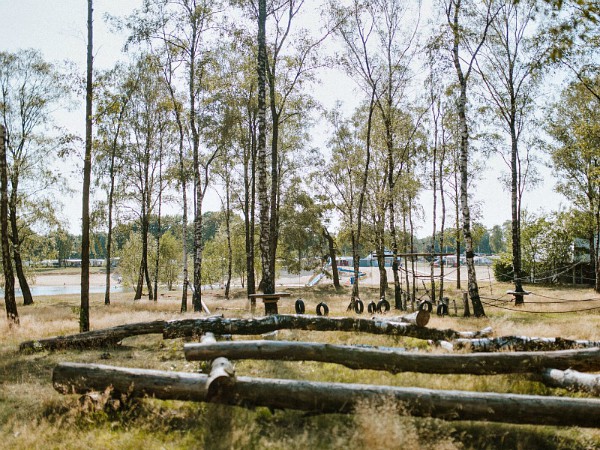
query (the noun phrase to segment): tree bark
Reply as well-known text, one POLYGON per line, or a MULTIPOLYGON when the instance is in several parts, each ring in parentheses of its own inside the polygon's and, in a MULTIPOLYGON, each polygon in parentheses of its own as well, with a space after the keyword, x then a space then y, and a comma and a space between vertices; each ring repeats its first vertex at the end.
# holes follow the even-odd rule
POLYGON ((547 368, 542 373, 542 377, 545 384, 552 387, 557 387, 573 391, 578 391, 587 392, 597 396, 600 395, 600 375, 594 374, 584 374, 570 368, 567 368, 565 371, 551 368, 547 368))
POLYGON ((540 424, 562 426, 597 427, 600 420, 600 400, 575 398, 437 390, 370 385, 316 382, 239 377, 217 396, 209 396, 209 376, 198 374, 71 363, 61 363, 53 370, 53 387, 63 394, 90 392, 92 390, 103 391, 111 385, 115 393, 125 393, 137 397, 149 397, 166 400, 209 401, 249 407, 266 406, 275 409, 294 409, 324 413, 352 413, 357 405, 367 401, 376 402, 386 398, 401 403, 408 414, 450 420, 483 420, 523 424, 540 424))
POLYGON ((6 139, 6 131, 3 125, 0 125, 0 233, 2 252, 2 262, 4 278, 4 294, 7 317, 9 324, 19 325, 20 323, 15 296, 14 275, 11 262, 8 223, 8 185, 6 147, 5 143, 6 139))
POLYGON ((484 375, 539 372, 547 368, 568 369, 583 371, 600 371, 600 349, 568 350, 549 352, 517 352, 495 353, 447 354, 416 353, 408 352, 404 349, 375 347, 363 347, 305 342, 261 340, 263 341, 237 341, 185 344, 184 349, 186 359, 191 361, 200 360, 211 360, 220 356, 235 360, 250 359, 263 360, 316 361, 343 365, 349 368, 387 371, 392 373, 409 372, 445 374, 461 374, 484 375))

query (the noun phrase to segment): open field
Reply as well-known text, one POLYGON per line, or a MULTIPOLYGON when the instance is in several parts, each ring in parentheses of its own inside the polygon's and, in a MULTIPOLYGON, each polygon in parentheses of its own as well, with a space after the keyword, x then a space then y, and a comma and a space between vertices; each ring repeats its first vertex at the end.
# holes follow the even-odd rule
MULTIPOLYGON (((21 327, 9 328, 5 320, 0 321, 0 433, 3 448, 184 448, 381 448, 494 449, 498 448, 551 449, 600 448, 600 423, 598 429, 565 428, 468 422, 454 422, 406 417, 398 414, 398 406, 385 401, 361 406, 354 415, 309 415, 294 411, 271 411, 266 408, 248 409, 215 405, 145 399, 140 401, 130 400, 119 410, 96 408, 88 402, 80 402, 79 396, 62 396, 52 389, 51 372, 56 364, 64 361, 97 363, 121 366, 193 372, 205 368, 205 364, 188 362, 183 358, 183 339, 165 340, 157 334, 126 339, 118 349, 75 350, 22 354, 17 351, 19 343, 26 340, 78 332, 78 296, 58 297, 37 297, 34 306, 20 307, 21 327)), ((526 298, 527 305, 518 312, 508 310, 513 308, 505 294, 510 285, 492 283, 481 286, 481 294, 491 306, 486 306, 487 318, 478 319, 453 316, 441 318, 433 315, 428 327, 473 330, 491 326, 495 335, 558 336, 571 339, 600 339, 600 308, 600 298, 589 289, 529 287, 536 294, 526 298)), ((236 364, 237 374, 258 377, 298 379, 497 392, 586 396, 546 387, 533 376, 513 375, 478 376, 464 375, 432 375, 413 373, 390 374, 372 371, 354 371, 337 365, 311 362, 243 361, 236 364)), ((134 302, 130 293, 113 294, 111 306, 104 306, 102 294, 93 295, 91 303, 91 328, 98 329, 128 323, 165 319, 199 317, 195 313, 179 314, 180 296, 178 292, 163 292, 157 303, 145 299, 134 302)), ((417 339, 336 332, 324 333, 288 330, 278 332, 278 339, 418 348, 423 351, 440 351, 417 339)), ((348 286, 337 292, 326 285, 313 288, 291 288, 292 297, 280 301, 280 313, 293 313, 294 298, 303 297, 309 314, 319 301, 327 301, 333 316, 345 316, 349 297, 348 286)), ((229 317, 250 317, 244 292, 236 291, 233 299, 225 300, 220 290, 204 292, 204 299, 211 311, 229 317)), ((376 288, 362 287, 361 297, 365 303, 378 297, 376 288)), ((450 297, 458 300, 461 293, 450 291, 450 297)), ((257 312, 262 312, 262 304, 258 301, 257 312)))

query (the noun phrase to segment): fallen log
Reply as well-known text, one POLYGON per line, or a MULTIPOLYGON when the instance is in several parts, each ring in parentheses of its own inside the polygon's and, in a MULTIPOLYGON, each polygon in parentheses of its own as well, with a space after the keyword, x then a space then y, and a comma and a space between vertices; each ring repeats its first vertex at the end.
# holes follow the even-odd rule
POLYGON ((596 374, 587 374, 579 372, 575 370, 568 369, 563 371, 564 370, 552 369, 545 369, 542 373, 543 382, 547 385, 553 387, 557 387, 567 389, 573 391, 578 391, 587 392, 596 395, 600 395, 600 375, 596 374))
POLYGON ((293 409, 324 413, 351 413, 358 402, 390 400, 401 403, 410 415, 439 418, 447 420, 471 420, 543 425, 597 427, 600 422, 600 400, 576 398, 470 392, 466 391, 446 391, 415 388, 354 384, 332 383, 239 377, 218 396, 207 397, 207 375, 199 374, 69 363, 61 363, 53 370, 53 384, 55 389, 63 394, 76 393, 82 394, 92 391, 103 391, 111 385, 116 393, 125 393, 137 397, 147 396, 161 399, 212 402, 250 407, 259 406, 282 409, 293 409))
POLYGON ((408 323, 422 327, 425 327, 429 322, 431 313, 428 311, 419 309, 418 311, 404 315, 400 316, 384 317, 373 317, 373 320, 380 320, 392 322, 408 323))
POLYGON ((247 319, 187 319, 170 321, 166 323, 163 335, 164 339, 198 336, 208 332, 219 334, 258 335, 278 330, 287 329, 318 331, 342 331, 392 335, 434 340, 452 339, 477 336, 477 332, 464 335, 454 330, 449 329, 443 330, 424 328, 413 324, 378 320, 347 317, 336 318, 315 316, 293 315, 272 315, 266 317, 247 319))
MULTIPOLYGON (((167 322, 163 320, 156 321, 126 324, 114 327, 70 335, 49 338, 22 342, 20 345, 20 351, 30 351, 53 350, 72 348, 79 349, 83 349, 115 346, 121 341, 126 338, 139 335, 152 334, 163 334, 165 326, 167 322)), ((223 314, 217 314, 208 318, 222 318, 223 314)))
POLYGON ((22 342, 19 347, 20 351, 28 351, 53 350, 71 348, 83 349, 108 346, 116 346, 119 342, 128 337, 147 334, 162 334, 166 323, 163 319, 156 321, 128 324, 106 329, 95 330, 76 334, 22 342))
POLYGON ((239 341, 185 344, 184 351, 187 360, 211 360, 220 356, 235 360, 245 359, 303 361, 307 360, 340 364, 353 369, 366 369, 387 371, 392 373, 407 372, 446 374, 470 374, 481 375, 538 372, 546 368, 566 369, 571 368, 583 371, 600 371, 600 349, 571 350, 548 352, 523 352, 503 353, 449 354, 415 353, 407 352, 402 349, 324 344, 320 343, 260 340, 262 341, 239 341))
POLYGON ((564 339, 559 337, 553 338, 547 338, 520 336, 504 336, 493 338, 470 338, 466 339, 462 337, 455 339, 452 343, 446 342, 431 342, 450 350, 455 350, 466 349, 475 352, 519 351, 550 351, 587 348, 600 347, 600 341, 586 340, 576 340, 564 339))

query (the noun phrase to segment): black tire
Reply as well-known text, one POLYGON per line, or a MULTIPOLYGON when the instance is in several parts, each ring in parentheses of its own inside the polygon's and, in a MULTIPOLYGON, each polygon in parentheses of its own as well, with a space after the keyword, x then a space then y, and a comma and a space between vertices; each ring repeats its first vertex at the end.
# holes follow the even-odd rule
POLYGON ((305 306, 304 301, 300 298, 298 298, 295 303, 295 310, 296 314, 304 314, 305 312, 305 306))
POLYGON ((418 309, 422 311, 426 311, 431 313, 433 309, 433 306, 430 300, 424 300, 419 304, 419 308, 418 309))
POLYGON ((390 303, 385 299, 382 299, 377 305, 377 311, 380 313, 390 312, 391 307, 390 303))
POLYGON ((364 311, 364 304, 361 299, 356 299, 355 302, 354 306, 354 310, 356 314, 362 314, 364 311))
POLYGON ((328 316, 329 312, 329 309, 326 303, 322 302, 321 302, 317 305, 316 310, 316 314, 319 316, 328 316))
POLYGON ((439 316, 443 316, 448 315, 448 307, 446 304, 442 303, 437 306, 437 315, 439 316))
POLYGON ((377 311, 377 306, 374 301, 372 301, 368 304, 367 309, 369 314, 375 314, 377 311))

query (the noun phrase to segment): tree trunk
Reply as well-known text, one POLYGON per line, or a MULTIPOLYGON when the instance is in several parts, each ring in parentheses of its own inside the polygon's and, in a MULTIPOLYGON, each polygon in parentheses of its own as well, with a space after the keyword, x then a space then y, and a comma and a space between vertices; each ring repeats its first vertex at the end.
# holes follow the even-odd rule
POLYGON ((3 125, 0 125, 0 234, 2 250, 2 262, 4 278, 4 293, 6 313, 9 324, 19 325, 20 323, 15 296, 14 275, 11 262, 8 223, 8 185, 6 147, 6 131, 3 125))
MULTIPOLYGON (((309 330, 318 331, 343 331, 413 337, 418 339, 437 340, 460 339, 464 334, 453 330, 445 330, 431 329, 415 325, 411 323, 404 323, 369 319, 351 318, 333 318, 318 316, 292 315, 271 315, 265 317, 253 319, 191 319, 171 321, 166 324, 163 339, 170 339, 197 336, 210 332, 220 335, 225 334, 237 334, 258 335, 282 329, 309 330)), ((473 337, 470 332, 469 337, 473 337)))
POLYGON ((335 242, 333 238, 327 229, 327 228, 323 227, 323 234, 328 243, 328 247, 329 257, 331 261, 332 278, 334 287, 337 290, 341 288, 339 278, 339 274, 337 264, 337 258, 335 246, 335 242))
POLYGON ((573 391, 580 391, 589 393, 596 396, 600 395, 600 375, 594 374, 589 374, 581 373, 568 367, 565 371, 551 368, 548 368, 541 373, 545 384, 553 387, 557 387, 573 391))
POLYGON ((454 341, 451 345, 454 349, 467 349, 473 352, 514 351, 549 351, 596 347, 600 347, 600 341, 573 340, 560 338, 544 338, 520 336, 505 336, 493 338, 470 338, 466 339, 460 338, 454 341))
POLYGON ((210 395, 209 375, 71 363, 62 363, 55 367, 52 378, 54 388, 63 394, 86 393, 92 390, 102 391, 111 386, 115 395, 123 393, 135 397, 148 397, 166 400, 209 401, 249 407, 266 406, 272 409, 295 409, 325 413, 352 413, 356 406, 365 402, 377 402, 384 398, 390 399, 403 405, 409 415, 455 420, 487 420, 523 424, 540 424, 562 426, 597 427, 600 420, 600 400, 589 399, 525 395, 433 390, 420 388, 390 387, 384 386, 237 377, 234 382, 231 376, 225 377, 229 383, 226 388, 217 390, 219 395, 210 395))
POLYGON ((231 239, 231 216, 230 195, 231 197, 230 188, 230 184, 229 175, 227 175, 226 188, 226 211, 225 213, 227 245, 227 259, 228 263, 227 268, 227 280, 226 278, 224 297, 229 300, 230 288, 232 276, 232 263, 233 255, 231 239))
POLYGON ((274 273, 271 272, 272 264, 271 260, 270 209, 267 185, 266 152, 266 77, 267 63, 266 40, 266 0, 258 0, 258 55, 257 59, 258 85, 258 137, 257 160, 258 182, 258 192, 260 208, 259 214, 260 226, 260 243, 262 270, 262 275, 260 285, 264 293, 274 293, 274 273))
POLYGON ((313 361, 344 365, 351 369, 388 371, 395 374, 405 372, 445 374, 461 374, 482 375, 536 373, 548 368, 569 369, 592 372, 600 370, 600 349, 568 350, 549 352, 519 352, 455 354, 408 353, 404 348, 385 348, 344 345, 289 341, 253 340, 251 341, 226 341, 207 344, 189 343, 184 346, 185 357, 188 361, 211 360, 221 356, 235 360, 251 359, 258 360, 313 361))
POLYGON ((92 108, 93 94, 93 0, 88 0, 87 31, 88 29, 87 44, 87 64, 86 87, 86 111, 85 132, 86 136, 83 177, 82 212, 82 246, 81 257, 82 259, 81 274, 80 332, 84 332, 89 331, 89 281, 90 225, 90 216, 89 209, 90 195, 91 173, 92 133, 93 112, 92 108))
POLYGON ((510 124, 511 138, 511 216, 512 220, 511 224, 512 240, 513 272, 514 290, 517 294, 514 295, 515 301, 515 305, 520 305, 524 303, 524 296, 517 293, 523 292, 522 281, 521 241, 520 220, 520 208, 518 179, 519 171, 517 158, 518 154, 517 136, 515 128, 514 117, 513 117, 510 124))
POLYGON ((13 178, 12 183, 13 184, 10 199, 9 215, 12 239, 12 243, 14 267, 24 299, 24 305, 30 305, 34 303, 29 284, 25 275, 20 251, 21 241, 19 234, 16 211, 17 207, 17 180, 13 178))
POLYGON ((366 151, 365 164, 357 208, 356 221, 356 230, 352 229, 352 239, 354 271, 354 283, 351 296, 351 301, 348 310, 353 309, 355 302, 359 297, 359 261, 360 263, 359 246, 361 233, 364 199, 366 192, 371 155, 371 144, 372 124, 375 101, 375 86, 372 86, 371 98, 370 99, 367 123, 366 144, 366 151))

